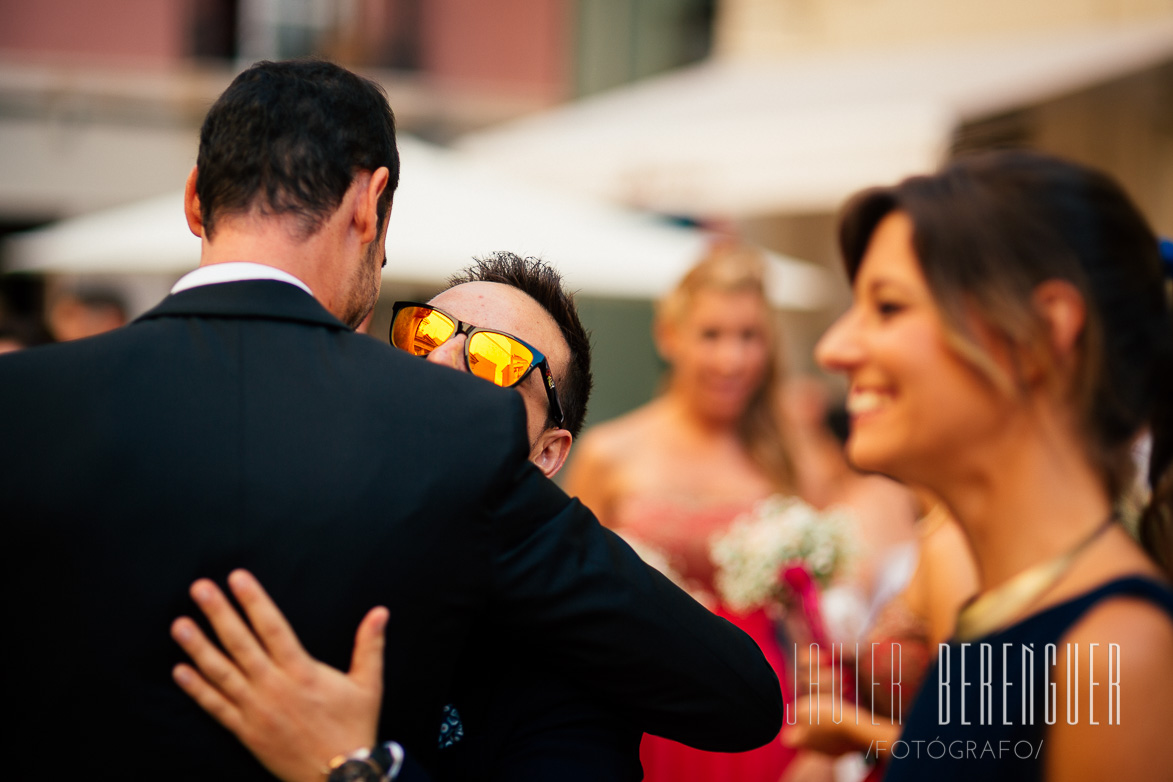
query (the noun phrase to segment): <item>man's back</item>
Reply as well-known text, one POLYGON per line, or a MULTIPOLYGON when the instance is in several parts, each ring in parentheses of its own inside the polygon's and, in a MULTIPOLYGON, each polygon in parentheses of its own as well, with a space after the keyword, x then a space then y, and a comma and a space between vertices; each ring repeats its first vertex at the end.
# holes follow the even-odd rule
POLYGON ((9 540, 4 554, 5 702, 28 717, 23 731, 5 734, 14 751, 34 757, 65 744, 95 765, 168 762, 168 777, 222 775, 226 756, 240 756, 240 767, 256 765, 173 685, 169 670, 181 657, 166 633, 173 617, 191 610, 185 587, 198 576, 249 566, 281 600, 314 656, 345 668, 354 629, 365 611, 379 602, 392 607, 388 670, 403 673, 388 684, 397 714, 437 714, 437 718, 386 727, 410 744, 433 740, 448 681, 471 617, 484 606, 491 562, 484 507, 525 458, 522 413, 515 396, 418 361, 344 328, 301 291, 285 283, 264 281, 200 287, 167 300, 172 313, 144 320, 105 337, 8 357, 0 367, 1 482, 9 540))
POLYGON ((63 748, 101 776, 150 777, 162 768, 168 780, 264 777, 261 768, 172 683, 168 674, 180 655, 167 636, 171 619, 190 610, 185 589, 195 577, 246 566, 260 577, 297 627, 310 654, 336 667, 347 667, 352 634, 364 612, 377 603, 391 608, 381 736, 397 738, 426 765, 435 766, 439 723, 462 657, 490 647, 582 685, 634 727, 709 749, 737 752, 771 740, 782 722, 777 680, 752 641, 672 586, 529 464, 519 395, 408 356, 348 330, 301 290, 280 281, 254 281, 205 286, 173 296, 142 320, 104 337, 0 358, 0 488, 9 537, 3 556, 4 700, 22 719, 2 736, 16 779, 38 771, 63 748))

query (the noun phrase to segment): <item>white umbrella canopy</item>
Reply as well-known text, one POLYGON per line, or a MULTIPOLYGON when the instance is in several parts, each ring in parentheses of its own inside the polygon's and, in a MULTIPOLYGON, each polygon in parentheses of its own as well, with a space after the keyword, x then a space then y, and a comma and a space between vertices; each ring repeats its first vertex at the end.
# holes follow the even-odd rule
POLYGON ((1173 16, 1140 23, 903 45, 898 48, 810 52, 768 61, 713 60, 628 85, 462 137, 455 146, 463 155, 530 181, 665 213, 742 218, 788 213, 834 211, 856 190, 936 168, 946 155, 955 129, 963 122, 995 115, 1173 61, 1173 16))
MULTIPOLYGON (((443 278, 475 257, 499 250, 540 257, 558 268, 570 289, 601 296, 654 298, 666 292, 703 254, 712 237, 704 231, 669 223, 658 217, 590 198, 520 183, 435 148, 410 140, 401 145, 402 173, 388 232, 388 276, 402 280, 425 282, 443 278)), ((832 284, 827 273, 818 266, 767 252, 771 262, 771 297, 776 305, 794 309, 817 309, 827 303, 832 284)))
MULTIPOLYGON (((582 197, 518 183, 464 161, 446 151, 409 137, 399 138, 402 171, 388 228, 386 280, 436 285, 478 256, 501 250, 541 257, 561 271, 568 287, 588 295, 654 299, 668 289, 703 253, 710 238, 704 231, 671 224, 656 217, 582 197)), ((65 273, 183 273, 199 264, 200 241, 187 230, 180 192, 67 220, 8 238, 4 250, 9 270, 65 273)), ((834 285, 826 271, 814 265, 770 253, 772 300, 780 307, 802 310, 818 309, 827 303, 834 285)))
POLYGON ((71 274, 150 274, 183 273, 195 267, 200 259, 200 242, 188 229, 184 215, 183 192, 169 194, 64 220, 45 227, 12 235, 3 242, 7 270, 71 274))

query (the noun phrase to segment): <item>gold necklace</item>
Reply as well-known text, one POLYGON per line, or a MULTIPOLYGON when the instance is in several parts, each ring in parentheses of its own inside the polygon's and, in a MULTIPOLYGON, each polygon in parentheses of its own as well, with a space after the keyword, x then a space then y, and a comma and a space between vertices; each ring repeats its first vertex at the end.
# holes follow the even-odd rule
POLYGON ((966 642, 986 635, 1008 624, 1013 619, 1029 608, 1048 592, 1073 564, 1077 557, 1109 527, 1115 519, 1114 512, 1087 537, 1065 552, 1052 559, 1031 567, 1017 574, 999 587, 973 598, 963 607, 958 615, 954 638, 959 641, 966 642))

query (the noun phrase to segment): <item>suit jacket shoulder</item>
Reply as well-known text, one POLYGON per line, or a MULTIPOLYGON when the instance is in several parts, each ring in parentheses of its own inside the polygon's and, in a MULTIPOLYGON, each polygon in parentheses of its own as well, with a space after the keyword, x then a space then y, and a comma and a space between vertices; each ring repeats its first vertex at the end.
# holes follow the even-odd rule
POLYGON ((455 661, 469 640, 469 628, 489 600, 493 550, 487 507, 525 460, 524 409, 517 394, 424 362, 347 329, 301 291, 278 281, 214 285, 177 294, 133 324, 97 338, 16 353, 0 359, 0 408, 13 412, 0 417, 0 484, 8 542, 0 556, 0 577, 10 596, 41 584, 27 600, 4 600, 3 621, 35 640, 57 637, 67 627, 71 644, 4 644, 4 701, 21 704, 27 719, 2 739, 32 758, 49 751, 47 736, 77 736, 94 764, 116 767, 130 735, 152 761, 185 768, 174 779, 222 778, 227 767, 264 780, 264 771, 170 681, 170 668, 182 658, 166 631, 173 618, 193 611, 186 589, 199 576, 222 578, 235 566, 253 569, 289 616, 311 654, 336 667, 347 668, 354 629, 371 606, 385 604, 392 610, 385 730, 424 760, 434 749, 439 710, 447 702, 455 661))

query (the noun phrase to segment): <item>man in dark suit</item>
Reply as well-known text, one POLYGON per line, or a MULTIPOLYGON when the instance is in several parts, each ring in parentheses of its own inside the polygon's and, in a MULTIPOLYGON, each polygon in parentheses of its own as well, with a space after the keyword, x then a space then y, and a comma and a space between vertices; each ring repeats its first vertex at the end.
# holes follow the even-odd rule
MULTIPOLYGON (((459 664, 448 727, 437 770, 439 777, 526 782, 611 780, 636 782, 643 777, 639 759, 640 732, 586 692, 557 675, 519 663, 515 650, 476 648, 471 659, 459 664)), ((553 415, 544 385, 536 371, 514 387, 526 403, 530 461, 547 477, 557 475, 582 427, 592 385, 590 339, 579 318, 573 297, 565 291, 558 271, 542 261, 498 251, 452 277, 449 286, 427 303, 439 312, 471 326, 497 330, 522 339, 548 359, 562 416, 553 415)), ((381 680, 367 676, 368 666, 355 666, 348 679, 336 674, 324 680, 338 689, 319 686, 311 699, 293 691, 301 675, 277 677, 252 672, 281 666, 282 660, 266 659, 242 625, 233 621, 226 606, 214 601, 210 610, 223 612, 221 645, 253 654, 253 659, 227 659, 203 640, 188 619, 177 620, 175 631, 190 634, 181 641, 208 678, 202 682, 193 669, 177 668, 186 689, 266 763, 290 782, 317 771, 319 760, 296 753, 313 736, 335 733, 337 743, 369 744, 375 715, 367 713, 381 680), (228 673, 230 686, 219 684, 228 673)), ((430 350, 426 359, 468 373, 464 336, 454 336, 430 350)), ((403 326, 422 311, 403 301, 397 304, 391 333, 407 335, 403 326)), ((253 591, 250 600, 283 627, 277 606, 267 606, 253 591)), ((269 636, 261 647, 296 646, 296 639, 269 636)), ((305 658, 293 655, 294 666, 307 665, 305 658)))
MULTIPOLYGON (((0 357, 0 495, 8 538, 3 553, 3 696, 20 720, 2 734, 9 775, 26 779, 61 764, 95 778, 265 779, 265 770, 175 687, 168 674, 179 658, 164 629, 187 609, 186 586, 201 575, 245 565, 265 582, 315 657, 338 668, 349 658, 350 633, 371 604, 390 608, 383 715, 378 735, 397 738, 425 767, 436 763, 436 727, 461 662, 482 645, 503 647, 591 690, 634 725, 708 749, 741 750, 773 739, 782 721, 776 678, 751 640, 671 586, 528 463, 524 408, 517 394, 413 358, 350 330, 368 314, 378 294, 386 220, 398 174, 392 114, 379 87, 329 63, 260 63, 239 76, 209 112, 185 198, 189 226, 202 238, 201 267, 156 308, 124 329, 94 338, 0 357)), ((353 747, 321 748, 323 760, 353 747)))

